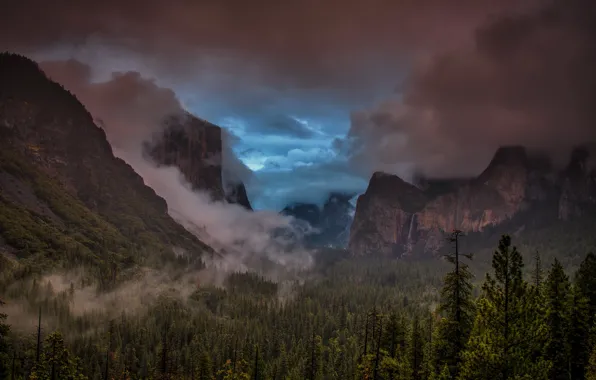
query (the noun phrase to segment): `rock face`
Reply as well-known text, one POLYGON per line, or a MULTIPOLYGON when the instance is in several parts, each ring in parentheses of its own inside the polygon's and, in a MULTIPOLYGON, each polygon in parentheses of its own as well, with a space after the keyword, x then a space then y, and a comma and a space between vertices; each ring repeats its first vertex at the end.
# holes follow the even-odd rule
POLYGON ((226 201, 230 203, 238 203, 247 209, 252 210, 244 184, 240 183, 224 186, 222 178, 222 132, 220 127, 189 114, 171 116, 164 122, 166 127, 162 135, 157 138, 153 143, 146 145, 146 152, 159 166, 177 166, 194 190, 202 190, 208 192, 212 199, 218 201, 226 201))
POLYGON ((562 219, 579 215, 588 205, 596 205, 594 173, 587 162, 595 155, 586 154, 584 149, 577 149, 568 168, 561 173, 554 173, 548 160, 541 156, 529 155, 524 147, 514 146, 499 149, 486 169, 476 178, 462 180, 420 181, 421 185, 415 186, 405 182, 396 176, 379 173, 373 174, 366 193, 359 197, 350 235, 349 249, 356 255, 376 254, 398 256, 410 254, 414 252, 434 253, 444 244, 446 234, 456 229, 466 232, 480 232, 491 226, 495 226, 523 215, 528 222, 528 215, 540 209, 540 223, 545 218, 562 219))
MULTIPOLYGON (((210 249, 168 216, 166 202, 144 183, 142 178, 124 161, 114 156, 103 130, 95 124, 92 117, 77 99, 60 85, 48 79, 35 62, 21 56, 10 54, 0 54, 0 251, 13 251, 17 258, 33 256, 51 258, 57 261, 66 260, 72 265, 85 263, 103 267, 116 263, 128 265, 147 256, 152 252, 161 254, 175 247, 199 254, 210 249)), ((112 268, 104 277, 114 276, 117 271, 112 268)))
POLYGON ((354 196, 353 194, 331 193, 322 208, 315 204, 303 203, 296 203, 288 206, 281 211, 282 214, 294 217, 298 223, 303 223, 314 229, 311 233, 305 236, 305 244, 312 247, 331 247, 342 248, 346 247, 349 239, 349 231, 353 216, 354 210, 351 200, 354 196))
POLYGON ((165 122, 166 127, 163 133, 148 150, 150 155, 158 165, 178 167, 185 178, 190 184, 194 190, 205 190, 216 200, 224 200, 224 192, 222 182, 222 171, 221 160, 222 146, 221 131, 219 127, 190 115, 191 114, 170 116, 165 122))
POLYGON ((248 198, 247 192, 244 183, 238 183, 236 184, 229 184, 226 188, 226 199, 228 203, 238 204, 239 205, 250 211, 253 211, 253 209, 248 198))
POLYGON ((570 163, 561 174, 561 195, 558 210, 558 215, 560 219, 567 220, 573 217, 581 216, 586 213, 593 212, 596 204, 596 145, 579 147, 573 151, 570 163))

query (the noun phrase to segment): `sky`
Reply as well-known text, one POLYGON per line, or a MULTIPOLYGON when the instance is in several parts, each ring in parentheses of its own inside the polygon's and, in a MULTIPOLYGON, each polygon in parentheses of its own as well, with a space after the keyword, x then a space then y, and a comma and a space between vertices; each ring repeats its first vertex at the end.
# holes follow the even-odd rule
MULTIPOLYGON (((227 145, 253 174, 241 173, 254 208, 278 210, 293 201, 322 202, 330 191, 363 192, 373 171, 382 170, 409 179, 415 174, 440 177, 477 175, 488 163, 497 146, 517 144, 548 150, 563 162, 571 146, 596 139, 596 43, 596 5, 591 0, 449 0, 340 0, 257 0, 246 2, 227 0, 150 0, 143 2, 106 0, 84 2, 24 0, 4 5, 0 18, 0 49, 21 52, 41 61, 73 59, 89 67, 89 82, 111 82, 114 72, 131 72, 172 95, 183 108, 228 130, 227 145)), ((72 81, 73 71, 64 71, 64 80, 72 81)))

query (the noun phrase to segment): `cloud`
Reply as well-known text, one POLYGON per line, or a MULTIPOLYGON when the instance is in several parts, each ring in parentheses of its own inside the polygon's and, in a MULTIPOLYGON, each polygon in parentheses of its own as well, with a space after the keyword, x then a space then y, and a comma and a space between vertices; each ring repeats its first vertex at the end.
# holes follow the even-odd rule
POLYGON ((384 170, 408 176, 415 170, 434 176, 474 175, 483 169, 498 146, 516 144, 558 152, 574 145, 596 140, 596 77, 593 72, 596 65, 596 4, 585 0, 573 0, 568 2, 552 1, 537 9, 519 14, 499 17, 476 29, 474 41, 459 48, 436 54, 418 65, 406 83, 403 95, 390 99, 374 108, 353 114, 349 137, 337 144, 351 154, 354 166, 365 172, 384 170))
MULTIPOLYGON (((109 0, 86 4, 24 0, 7 4, 0 15, 0 48, 16 50, 40 57, 74 57, 93 66, 93 77, 109 77, 112 71, 139 71, 156 85, 173 89, 184 108, 228 129, 242 139, 232 145, 236 154, 251 148, 261 151, 270 165, 256 173, 248 189, 251 200, 261 204, 277 204, 282 201, 266 199, 277 194, 302 194, 290 188, 330 188, 319 181, 322 173, 329 182, 354 187, 378 169, 409 175, 416 170, 443 176, 474 174, 484 166, 496 144, 515 140, 549 146, 550 140, 566 142, 583 138, 582 134, 571 133, 560 140, 542 132, 541 124, 575 125, 587 109, 564 94, 590 92, 590 76, 580 89, 566 82, 560 74, 568 71, 579 77, 584 68, 571 62, 583 62, 573 54, 584 46, 580 35, 588 36, 590 23, 580 20, 575 31, 568 21, 576 17, 570 5, 558 21, 538 14, 550 0, 450 0, 393 1, 389 0, 289 0, 282 3, 266 0, 257 0, 245 4, 235 1, 180 0, 168 2, 147 0, 140 9, 135 2, 109 0), (291 150, 328 149, 331 142, 351 129, 348 138, 334 141, 337 149, 333 164, 326 157, 289 160, 291 150), (299 174, 291 177, 282 169, 302 165, 299 174), (535 30, 548 30, 552 21, 554 34, 533 34, 535 30), (335 165, 346 168, 339 171, 327 170, 335 165), (349 167, 344 164, 347 155, 353 158, 349 167), (549 110, 543 114, 539 107, 548 104, 549 110), (354 109, 365 109, 348 118, 354 109), (534 133, 546 141, 530 138, 534 133), (544 72, 539 65, 552 67, 544 72), (552 79, 549 91, 543 91, 552 79)), ((577 4, 589 4, 589 0, 571 0, 577 4)), ((264 164, 255 158, 253 168, 264 164)), ((581 17, 590 18, 590 10, 581 17)))
POLYGON ((94 118, 99 119, 113 148, 124 150, 141 149, 142 142, 151 140, 154 134, 164 129, 162 122, 165 116, 183 112, 180 102, 172 90, 160 87, 153 81, 143 77, 137 72, 113 73, 109 80, 97 83, 91 82, 93 72, 89 66, 74 60, 66 61, 44 61, 39 64, 50 78, 62 84, 79 98, 94 118))
POLYGON ((468 36, 468 31, 489 13, 520 6, 513 0, 455 0, 448 3, 438 0, 427 0, 416 2, 398 2, 386 0, 313 1, 288 0, 282 4, 272 0, 258 0, 246 3, 228 0, 215 2, 206 0, 146 1, 141 8, 135 1, 106 0, 101 2, 75 4, 65 1, 23 0, 4 5, 0 20, 0 44, 12 48, 35 50, 41 47, 69 46, 78 48, 90 44, 108 45, 152 57, 154 63, 187 74, 195 68, 198 60, 202 66, 213 64, 212 57, 221 56, 215 64, 236 67, 241 63, 252 76, 276 76, 278 89, 299 82, 300 86, 319 87, 331 83, 365 83, 366 78, 353 76, 354 68, 365 64, 370 68, 383 68, 401 62, 403 52, 409 50, 436 49, 468 36))
POLYGON ((309 165, 295 165, 291 170, 273 169, 257 172, 258 182, 254 191, 260 195, 254 199, 253 203, 262 208, 277 210, 281 210, 290 203, 299 202, 319 204, 323 204, 331 192, 350 193, 358 193, 367 187, 367 178, 355 176, 352 169, 344 158, 336 157, 325 162, 311 161, 309 165))
MULTIPOLYGON (((99 119, 115 154, 126 161, 143 177, 144 181, 166 200, 170 215, 208 244, 224 255, 220 261, 213 262, 219 269, 232 270, 263 269, 263 259, 270 264, 265 275, 276 276, 283 270, 300 270, 308 267, 312 262, 311 254, 278 232, 282 230, 296 234, 301 231, 292 231, 290 219, 273 212, 250 212, 237 205, 212 201, 206 193, 192 191, 176 167, 157 167, 145 159, 142 150, 143 142, 150 140, 153 134, 162 130, 164 118, 174 112, 181 112, 182 108, 174 93, 133 72, 113 74, 109 81, 93 83, 89 82, 91 77, 89 67, 71 60, 62 62, 41 62, 41 66, 51 78, 60 82, 77 96, 94 118, 99 119)), ((231 150, 222 154, 226 176, 235 179, 249 179, 251 173, 232 155, 231 150)), ((234 137, 224 132, 224 142, 234 144, 234 137)))

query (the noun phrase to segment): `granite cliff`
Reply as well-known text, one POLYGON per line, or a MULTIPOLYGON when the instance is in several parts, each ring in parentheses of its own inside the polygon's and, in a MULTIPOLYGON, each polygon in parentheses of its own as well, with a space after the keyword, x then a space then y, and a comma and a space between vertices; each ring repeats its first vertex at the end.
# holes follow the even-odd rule
POLYGON ((154 141, 146 145, 146 152, 153 161, 159 166, 176 166, 194 190, 207 191, 213 200, 239 204, 249 210, 252 209, 243 183, 224 184, 222 176, 222 131, 220 127, 189 114, 169 116, 164 122, 165 128, 162 134, 156 137, 154 141))
POLYGON ((524 147, 512 146, 499 149, 486 169, 475 178, 465 179, 419 181, 416 186, 402 180, 397 176, 381 173, 373 174, 366 192, 359 197, 350 235, 349 248, 354 255, 378 254, 396 256, 435 253, 443 246, 446 234, 456 229, 469 233, 474 233, 506 223, 517 229, 532 225, 558 222, 590 212, 596 204, 596 193, 593 150, 582 147, 575 150, 568 166, 563 170, 554 170, 548 159, 544 155, 530 154, 524 147))

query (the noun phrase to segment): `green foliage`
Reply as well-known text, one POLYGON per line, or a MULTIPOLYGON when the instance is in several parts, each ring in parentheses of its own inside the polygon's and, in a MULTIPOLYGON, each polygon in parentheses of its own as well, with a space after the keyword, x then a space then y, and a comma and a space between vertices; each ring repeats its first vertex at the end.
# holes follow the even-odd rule
MULTIPOLYGON (((0 313, 0 379, 8 378, 9 366, 9 348, 7 338, 10 328, 5 322, 6 318, 7 318, 6 314, 0 313)), ((0 301, 0 305, 3 303, 0 301)))
POLYGON ((478 311, 467 349, 463 352, 463 361, 460 379, 484 379, 495 378, 504 380, 517 378, 546 379, 551 363, 535 353, 537 346, 544 342, 546 327, 543 316, 533 308, 534 304, 531 299, 531 293, 522 277, 522 257, 515 247, 511 247, 511 238, 505 234, 501 240, 493 258, 494 277, 487 273, 482 296, 478 304, 478 311))
MULTIPOLYGON (((24 280, 9 293, 12 300, 20 298, 24 314, 36 314, 39 306, 43 310, 42 335, 58 328, 66 333, 57 347, 68 347, 68 360, 62 360, 61 369, 101 380, 107 367, 113 379, 244 379, 327 380, 423 380, 454 379, 449 364, 455 361, 438 350, 445 345, 440 334, 446 330, 445 321, 454 314, 449 307, 443 308, 444 317, 428 311, 445 300, 440 295, 441 278, 447 279, 444 265, 438 261, 416 262, 377 259, 343 259, 324 267, 325 276, 311 279, 282 297, 276 284, 254 274, 233 274, 224 282, 225 290, 203 284, 186 300, 164 295, 133 316, 107 310, 77 314, 73 311, 76 289, 56 290, 38 281, 24 280), (82 359, 76 367, 75 355, 82 359)), ((588 302, 577 286, 566 284, 560 263, 555 263, 540 291, 523 279, 521 256, 505 236, 493 261, 493 272, 488 276, 476 305, 470 336, 462 352, 460 379, 546 379, 551 372, 551 354, 566 350, 571 378, 581 379, 593 346, 589 339, 588 302), (562 339, 554 327, 560 310, 567 329, 562 339), (561 303, 561 290, 567 290, 567 304, 561 303)), ((54 339, 43 342, 43 364, 35 367, 35 340, 21 335, 10 336, 9 361, 16 352, 16 379, 32 372, 41 378, 52 375, 49 357, 54 339)))
POLYGON ((569 370, 572 379, 583 379, 585 368, 588 362, 591 347, 590 342, 590 318, 588 301, 577 287, 573 287, 571 291, 571 299, 569 309, 569 329, 568 342, 570 361, 569 370))
MULTIPOLYGON (((444 285, 441 291, 441 302, 437 311, 445 317, 440 322, 438 332, 438 338, 435 344, 436 360, 437 369, 441 369, 447 364, 453 377, 457 376, 461 359, 461 354, 468 340, 472 327, 475 313, 472 295, 472 275, 467 264, 462 261, 462 257, 456 245, 456 250, 446 258, 453 264, 453 269, 445 276, 444 285)), ((460 238, 456 235, 452 239, 460 238)))
POLYGON ((585 373, 585 380, 596 380, 596 345, 592 350, 591 354, 590 355, 588 364, 585 373))
POLYGON ((75 380, 84 380, 88 378, 81 373, 81 364, 78 358, 74 357, 65 346, 64 341, 60 333, 56 332, 49 335, 46 339, 44 345, 44 350, 40 358, 40 362, 35 365, 30 376, 30 380, 52 380, 56 379, 75 380))
POLYGON ((563 268, 556 258, 546 280, 546 291, 547 306, 546 321, 548 328, 548 339, 545 351, 545 356, 547 360, 551 361, 552 365, 549 378, 555 380, 569 379, 569 360, 570 362, 568 339, 569 331, 570 327, 569 322, 569 307, 570 285, 569 280, 563 268))
POLYGON ((590 322, 591 327, 594 323, 596 314, 596 256, 594 253, 590 252, 581 263, 576 275, 575 280, 576 285, 581 293, 588 299, 589 313, 591 317, 590 322))
MULTIPOLYGON (((138 218, 130 214, 103 214, 93 211, 75 197, 70 194, 58 180, 50 177, 27 162, 23 156, 13 151, 0 149, 0 173, 4 171, 18 177, 22 184, 30 190, 37 201, 44 205, 36 211, 17 202, 5 191, 0 189, 0 235, 4 242, 16 250, 16 257, 20 259, 15 267, 11 269, 3 267, 0 271, 4 278, 0 283, 0 289, 8 283, 31 273, 43 273, 59 266, 67 269, 83 266, 107 287, 127 277, 127 270, 137 264, 158 265, 166 254, 171 264, 177 264, 168 241, 155 238, 165 230, 159 228, 159 234, 155 234, 138 218)), ((190 256, 179 263, 185 266, 197 264, 202 265, 190 256)))

